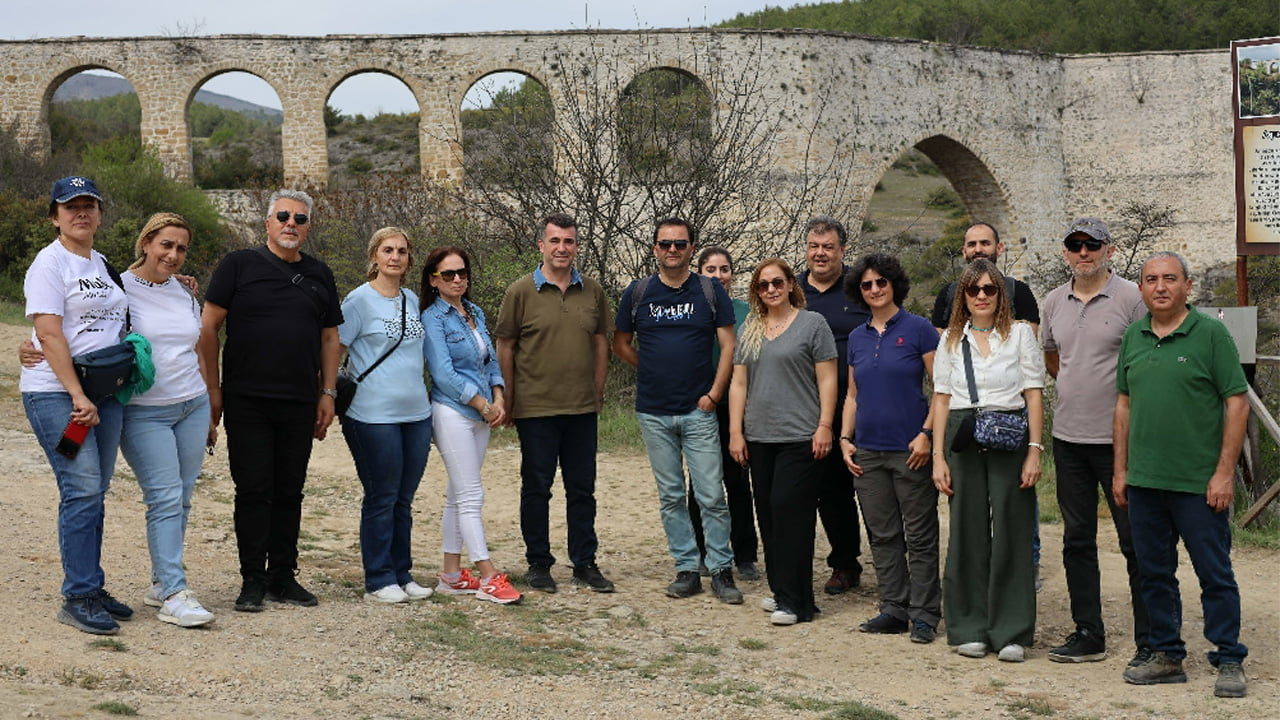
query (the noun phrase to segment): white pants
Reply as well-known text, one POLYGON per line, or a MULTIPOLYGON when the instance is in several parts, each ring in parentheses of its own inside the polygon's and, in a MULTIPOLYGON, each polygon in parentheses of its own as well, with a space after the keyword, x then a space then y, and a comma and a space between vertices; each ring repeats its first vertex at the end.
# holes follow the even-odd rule
POLYGON ((490 435, 490 428, 485 422, 472 420, 448 405, 432 402, 433 438, 447 471, 448 476, 442 522, 442 538, 443 552, 449 554, 461 554, 465 544, 471 561, 476 562, 489 559, 482 521, 484 494, 480 471, 485 455, 490 435))

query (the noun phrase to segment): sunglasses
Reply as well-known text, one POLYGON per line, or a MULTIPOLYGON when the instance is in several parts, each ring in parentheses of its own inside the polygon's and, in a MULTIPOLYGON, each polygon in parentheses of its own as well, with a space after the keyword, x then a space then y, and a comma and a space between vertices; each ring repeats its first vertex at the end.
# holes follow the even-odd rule
POLYGON ((780 289, 784 287, 787 281, 783 278, 776 277, 771 280, 763 280, 757 283, 756 286, 757 291, 761 293, 769 291, 770 286, 776 289, 780 289))
POLYGON ((1070 252, 1076 253, 1080 251, 1083 247, 1087 247, 1089 251, 1098 251, 1103 247, 1104 243, 1103 241, 1091 238, 1087 239, 1071 238, 1064 239, 1064 247, 1070 252))
POLYGON ((674 241, 668 240, 660 240, 655 242, 659 248, 665 251, 670 250, 674 245, 675 249, 683 251, 690 245, 689 241, 685 240, 678 240, 674 241))
MULTIPOLYGON (((308 215, 305 213, 293 213, 292 217, 296 225, 305 225, 308 221, 308 215)), ((276 211, 275 217, 279 223, 287 223, 289 220, 291 215, 288 211, 276 211)))
POLYGON ((870 290, 874 286, 882 289, 888 286, 889 282, 887 278, 880 277, 873 280, 865 280, 860 283, 860 287, 864 291, 870 290))
POLYGON ((432 273, 432 276, 438 277, 447 282, 453 282, 455 278, 467 280, 469 276, 469 270, 465 268, 453 270, 454 269, 440 271, 432 273))
POLYGON ((996 297, 999 293, 999 286, 992 284, 986 284, 982 285, 971 285, 965 288, 965 293, 971 298, 976 298, 981 293, 988 297, 996 297))

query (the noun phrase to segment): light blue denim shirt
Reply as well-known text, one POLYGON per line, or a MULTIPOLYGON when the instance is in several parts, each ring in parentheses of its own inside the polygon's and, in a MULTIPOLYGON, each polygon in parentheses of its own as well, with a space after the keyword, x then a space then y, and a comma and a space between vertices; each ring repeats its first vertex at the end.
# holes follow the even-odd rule
POLYGON ((487 332, 484 313, 478 306, 466 300, 462 301, 478 326, 480 342, 461 314, 445 300, 438 298, 421 313, 421 321, 426 333, 423 351, 432 381, 429 399, 449 406, 473 420, 482 421, 480 413, 466 403, 479 393, 487 400, 492 401, 492 386, 505 387, 494 348, 487 332))

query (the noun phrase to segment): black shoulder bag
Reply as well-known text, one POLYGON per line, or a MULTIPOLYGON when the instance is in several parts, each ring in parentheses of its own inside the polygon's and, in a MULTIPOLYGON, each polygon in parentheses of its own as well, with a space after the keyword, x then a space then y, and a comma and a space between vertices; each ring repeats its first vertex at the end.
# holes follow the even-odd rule
POLYGON ((339 416, 344 416, 352 403, 359 384, 391 354, 396 350, 403 340, 406 332, 406 296, 402 289, 400 293, 401 303, 401 330, 400 335, 395 344, 358 376, 353 376, 350 367, 350 357, 349 353, 338 373, 336 390, 335 411, 339 416))

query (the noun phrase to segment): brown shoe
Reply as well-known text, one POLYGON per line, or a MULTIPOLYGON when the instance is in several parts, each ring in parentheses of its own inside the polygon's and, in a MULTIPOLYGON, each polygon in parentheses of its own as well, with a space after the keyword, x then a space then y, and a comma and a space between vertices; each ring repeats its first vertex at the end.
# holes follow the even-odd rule
POLYGON ((1169 658, 1165 652, 1156 651, 1152 653, 1150 659, 1140 665, 1126 668, 1123 675, 1125 681, 1132 684, 1145 685, 1168 683, 1185 683, 1187 680, 1182 661, 1169 658))
POLYGON ((1247 687, 1242 665, 1237 662, 1220 662, 1218 670, 1218 677, 1215 683, 1214 694, 1217 697, 1232 698, 1245 697, 1247 693, 1247 687))
POLYGON ((830 578, 824 586, 824 593, 831 595, 835 595, 844 594, 850 590, 860 586, 860 573, 852 572, 840 569, 834 569, 830 578))

